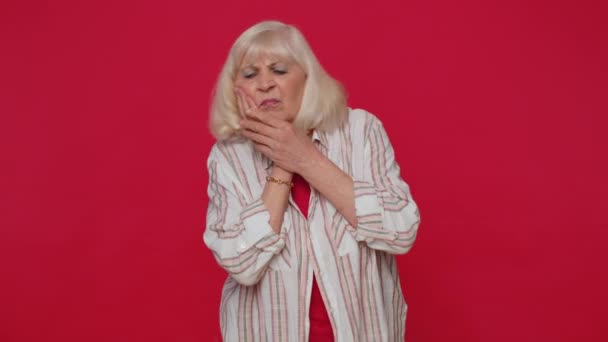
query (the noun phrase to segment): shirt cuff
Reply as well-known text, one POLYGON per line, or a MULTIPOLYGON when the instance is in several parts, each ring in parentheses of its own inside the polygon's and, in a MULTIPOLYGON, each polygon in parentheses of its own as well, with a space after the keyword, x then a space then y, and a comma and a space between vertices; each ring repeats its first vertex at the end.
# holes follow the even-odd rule
POLYGON ((289 222, 284 219, 282 228, 279 234, 274 232, 270 224, 270 214, 261 198, 246 206, 241 213, 241 221, 245 227, 240 237, 238 248, 239 252, 244 252, 250 248, 255 247, 263 251, 278 254, 285 246, 285 235, 287 226, 289 222))
POLYGON ((379 239, 392 241, 398 239, 398 232, 383 229, 383 219, 382 192, 378 191, 372 183, 365 181, 353 180, 354 185, 355 209, 358 223, 356 229, 349 228, 354 233, 356 240, 361 241, 370 242, 376 239, 379 239))

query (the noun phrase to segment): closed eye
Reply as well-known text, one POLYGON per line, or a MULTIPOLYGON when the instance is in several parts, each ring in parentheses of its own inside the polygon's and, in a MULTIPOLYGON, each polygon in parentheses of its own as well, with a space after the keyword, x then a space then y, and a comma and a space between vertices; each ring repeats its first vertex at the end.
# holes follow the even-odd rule
POLYGON ((256 73, 254 72, 245 72, 247 73, 243 73, 243 77, 247 79, 251 79, 251 78, 255 77, 256 73))

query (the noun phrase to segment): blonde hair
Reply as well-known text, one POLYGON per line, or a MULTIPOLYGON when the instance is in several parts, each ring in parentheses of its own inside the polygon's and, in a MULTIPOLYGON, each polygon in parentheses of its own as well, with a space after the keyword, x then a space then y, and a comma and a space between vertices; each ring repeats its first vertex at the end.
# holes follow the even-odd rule
POLYGON ((236 74, 243 58, 251 56, 272 55, 288 58, 299 64, 306 74, 306 82, 303 93, 300 109, 294 121, 294 126, 305 129, 317 129, 322 131, 329 132, 338 127, 345 121, 347 111, 346 102, 346 95, 342 85, 328 74, 320 64, 301 32, 293 26, 276 21, 263 21, 249 28, 240 35, 232 46, 227 59, 219 75, 212 97, 210 112, 210 129, 215 138, 220 140, 232 137, 238 128, 240 117, 233 88, 236 74))

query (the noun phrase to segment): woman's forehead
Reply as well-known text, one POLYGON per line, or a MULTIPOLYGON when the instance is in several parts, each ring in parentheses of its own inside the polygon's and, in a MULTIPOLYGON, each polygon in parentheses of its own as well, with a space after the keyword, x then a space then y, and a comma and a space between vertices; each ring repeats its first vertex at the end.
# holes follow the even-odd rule
POLYGON ((290 64, 294 62, 293 58, 281 54, 269 53, 255 53, 257 54, 247 53, 243 58, 240 67, 254 66, 265 65, 269 65, 277 63, 283 63, 290 64))

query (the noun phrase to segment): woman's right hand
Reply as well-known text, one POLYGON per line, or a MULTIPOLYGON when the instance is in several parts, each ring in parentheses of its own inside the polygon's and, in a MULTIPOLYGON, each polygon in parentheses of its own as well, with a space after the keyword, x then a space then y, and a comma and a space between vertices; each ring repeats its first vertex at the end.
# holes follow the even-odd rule
POLYGON ((310 136, 303 131, 296 130, 291 122, 281 118, 274 113, 258 109, 253 99, 249 98, 242 90, 237 89, 237 96, 239 103, 239 108, 244 117, 241 121, 241 135, 251 140, 255 149, 263 154, 272 161, 276 165, 287 171, 300 174, 305 177, 305 170, 313 170, 315 165, 324 157, 317 149, 312 141, 310 136))
MULTIPOLYGON (((242 119, 254 120, 255 121, 260 121, 258 118, 259 116, 257 112, 259 110, 252 99, 245 94, 240 88, 236 87, 234 91, 236 96, 239 113, 242 119)), ((292 181, 293 173, 280 167, 279 165, 273 163, 272 168, 271 176, 279 179, 287 181, 292 181)), ((256 145, 254 141, 254 146, 256 145)))
MULTIPOLYGON (((241 119, 246 119, 251 117, 254 112, 258 110, 258 108, 253 99, 249 96, 241 89, 238 87, 234 87, 235 96, 237 101, 237 105, 241 119)), ((255 117, 255 115, 252 116, 255 117)))

